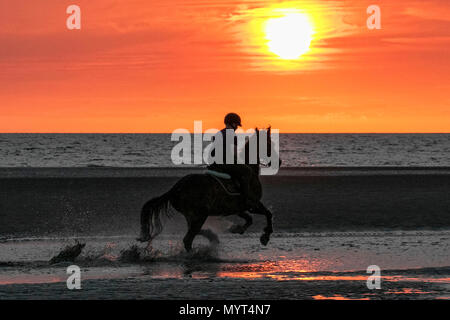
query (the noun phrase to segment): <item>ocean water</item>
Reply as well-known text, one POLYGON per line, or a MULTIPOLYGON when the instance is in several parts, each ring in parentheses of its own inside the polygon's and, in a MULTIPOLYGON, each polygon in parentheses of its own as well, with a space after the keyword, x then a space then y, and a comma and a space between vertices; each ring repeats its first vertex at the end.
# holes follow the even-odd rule
MULTIPOLYGON (((174 166, 170 156, 172 148, 178 143, 170 140, 170 134, 0 134, 0 167, 80 167, 101 166, 124 167, 169 167, 174 166)), ((280 156, 283 161, 283 166, 290 167, 353 166, 450 166, 450 134, 280 134, 280 156)))
MULTIPOLYGON (((172 167, 171 150, 178 143, 171 141, 171 134, 0 134, 0 167, 90 167, 101 166, 124 167, 172 167)), ((280 156, 283 161, 283 166, 290 167, 365 166, 450 166, 450 134, 280 134, 280 156)))

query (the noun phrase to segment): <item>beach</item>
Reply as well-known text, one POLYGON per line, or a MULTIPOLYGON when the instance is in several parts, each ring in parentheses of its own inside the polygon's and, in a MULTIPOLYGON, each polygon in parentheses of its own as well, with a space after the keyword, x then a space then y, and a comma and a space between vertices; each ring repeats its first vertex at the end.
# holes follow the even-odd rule
MULTIPOLYGON (((15 300, 139 300, 146 316, 171 319, 214 317, 188 308, 192 300, 198 305, 237 299, 235 312, 218 316, 279 318, 278 311, 289 311, 291 317, 320 316, 323 309, 338 316, 392 315, 391 309, 370 305, 361 314, 352 305, 347 313, 314 301, 309 313, 298 300, 450 300, 450 0, 408 1, 287 0, 103 1, 0 1, 0 297, 0 303, 10 307, 14 318, 24 310, 38 314, 36 307, 22 308, 15 300), (278 304, 271 313, 240 313, 238 308, 249 305, 264 306, 263 300, 296 300, 278 304)), ((99 312, 139 314, 134 306, 100 301, 99 312)), ((44 301, 44 315, 65 316, 44 301)), ((93 316, 90 310, 71 306, 66 311, 93 316)), ((420 304, 415 302, 398 310, 404 316, 420 304)))
POLYGON ((181 242, 187 227, 183 217, 177 213, 171 220, 164 221, 165 229, 149 248, 135 241, 139 228, 139 211, 145 201, 166 191, 182 176, 189 173, 201 173, 203 169, 131 168, 1 168, 0 215, 0 299, 294 299, 450 299, 450 198, 450 168, 282 168, 277 176, 262 176, 264 192, 263 201, 274 214, 274 235, 266 248, 258 242, 265 222, 263 217, 254 215, 254 223, 244 235, 229 234, 228 228, 235 223, 242 223, 238 217, 212 217, 204 225, 218 234, 221 244, 213 245, 201 237, 195 239, 193 252, 185 254, 181 242), (74 261, 50 264, 49 260, 68 245, 73 245, 75 239, 87 245, 74 261), (72 264, 78 265, 82 273, 82 290, 68 290, 66 286, 66 267, 72 264), (381 268, 381 289, 372 290, 367 287, 367 268, 372 264, 381 268))
MULTIPOLYGON (((261 180, 263 185, 263 203, 273 212, 275 231, 315 231, 443 229, 450 228, 450 169, 426 168, 282 168, 277 176, 263 176, 261 180)), ((1 214, 0 237, 21 236, 64 235, 68 236, 134 234, 138 231, 140 209, 146 201, 167 191, 181 177, 190 173, 201 173, 204 169, 182 169, 162 168, 142 169, 134 168, 0 168, 1 189, 0 194, 1 214)), ((185 222, 181 215, 176 214, 168 227, 177 231, 184 230, 185 222)), ((263 216, 255 216, 255 223, 249 231, 260 230, 264 222, 263 216)))
POLYGON ((140 256, 130 254, 136 244, 132 237, 82 237, 76 238, 87 245, 84 251, 75 261, 50 264, 49 260, 67 245, 73 244, 75 239, 63 238, 23 239, 12 240, 1 243, 3 261, 0 265, 0 299, 190 299, 331 299, 335 300, 372 299, 450 299, 450 263, 448 254, 450 247, 450 231, 399 231, 393 232, 275 233, 267 247, 260 246, 257 232, 243 235, 219 234, 222 243, 213 247, 202 237, 197 238, 192 253, 185 253, 181 245, 182 235, 168 233, 154 240, 152 251, 144 253, 145 245, 140 245, 140 256), (68 276, 66 270, 69 265, 79 265, 81 273, 81 290, 68 290, 66 283, 68 276), (380 267, 380 289, 369 289, 367 267, 375 265, 380 267))

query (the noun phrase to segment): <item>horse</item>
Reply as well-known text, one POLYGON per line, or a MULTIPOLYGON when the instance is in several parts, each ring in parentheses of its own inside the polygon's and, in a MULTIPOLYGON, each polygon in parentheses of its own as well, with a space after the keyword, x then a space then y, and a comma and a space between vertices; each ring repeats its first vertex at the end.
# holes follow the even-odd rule
MULTIPOLYGON (((141 235, 137 240, 143 242, 151 242, 162 230, 161 216, 164 215, 170 218, 170 206, 183 215, 187 222, 188 230, 183 239, 184 246, 187 252, 191 251, 194 238, 198 235, 204 236, 211 242, 219 242, 218 237, 211 231, 202 227, 208 216, 224 216, 237 215, 245 220, 245 224, 236 226, 229 231, 236 233, 243 234, 252 223, 252 218, 245 209, 250 213, 264 215, 266 219, 266 225, 260 238, 261 245, 267 246, 273 231, 272 214, 261 202, 262 194, 262 186, 259 179, 260 169, 259 141, 260 137, 258 127, 255 131, 257 141, 256 156, 256 161, 250 161, 250 141, 246 142, 244 149, 244 163, 250 167, 253 173, 249 183, 249 190, 252 194, 252 199, 259 199, 249 208, 243 208, 239 193, 229 193, 217 178, 208 173, 196 174, 189 174, 182 178, 167 192, 146 202, 142 208, 140 217, 141 227, 141 235)), ((272 150, 270 126, 267 130, 267 153, 270 158, 272 150)))

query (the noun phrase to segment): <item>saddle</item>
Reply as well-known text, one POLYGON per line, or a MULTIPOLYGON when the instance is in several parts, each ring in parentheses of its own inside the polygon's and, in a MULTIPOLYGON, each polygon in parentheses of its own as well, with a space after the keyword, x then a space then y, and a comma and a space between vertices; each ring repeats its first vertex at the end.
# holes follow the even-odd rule
POLYGON ((238 182, 233 180, 231 176, 229 174, 209 169, 205 171, 205 174, 209 175, 219 182, 219 183, 228 194, 231 195, 235 196, 240 195, 240 187, 238 182))

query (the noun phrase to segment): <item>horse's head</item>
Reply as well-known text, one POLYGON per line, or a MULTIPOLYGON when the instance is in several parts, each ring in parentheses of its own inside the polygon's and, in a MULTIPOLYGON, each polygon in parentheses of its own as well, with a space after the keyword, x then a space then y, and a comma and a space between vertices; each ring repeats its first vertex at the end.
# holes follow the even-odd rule
MULTIPOLYGON (((279 159, 278 155, 272 145, 271 130, 270 126, 266 129, 261 129, 255 128, 255 133, 251 136, 250 136, 245 145, 244 151, 245 153, 245 163, 254 169, 258 174, 262 158, 266 160, 265 166, 266 165, 270 166, 274 155, 278 159, 279 159), (263 141, 260 139, 266 139, 263 141)), ((281 160, 279 160, 279 164, 281 165, 281 160)))
POLYGON ((267 157, 271 159, 267 164, 269 167, 271 164, 272 158, 278 159, 279 165, 280 168, 282 161, 277 152, 272 146, 271 130, 271 126, 269 124, 269 126, 267 129, 267 137, 266 135, 267 143, 267 157), (274 152, 274 157, 272 157, 272 155, 274 152))

